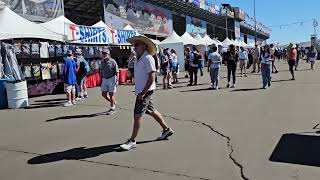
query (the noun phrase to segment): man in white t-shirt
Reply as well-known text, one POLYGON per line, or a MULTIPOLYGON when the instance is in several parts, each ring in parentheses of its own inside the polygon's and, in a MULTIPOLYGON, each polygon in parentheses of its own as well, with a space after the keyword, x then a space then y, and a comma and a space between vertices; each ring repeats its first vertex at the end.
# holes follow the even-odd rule
POLYGON ((134 122, 133 131, 130 139, 119 147, 124 150, 129 150, 136 147, 136 142, 135 140, 138 134, 138 132, 142 123, 142 117, 144 113, 151 115, 155 120, 159 123, 163 130, 161 136, 157 139, 162 140, 166 139, 174 133, 172 129, 168 127, 162 116, 155 108, 152 101, 152 96, 153 92, 156 88, 155 80, 156 72, 155 59, 151 56, 156 53, 156 48, 153 42, 148 38, 142 35, 139 35, 128 39, 128 42, 132 44, 136 53, 137 59, 134 65, 135 83, 135 90, 136 100, 134 110, 134 122))
POLYGON ((213 53, 209 54, 208 59, 209 59, 208 70, 210 73, 212 88, 218 90, 219 88, 218 83, 219 85, 219 73, 222 59, 221 55, 217 52, 217 47, 214 45, 212 45, 212 52, 213 53))

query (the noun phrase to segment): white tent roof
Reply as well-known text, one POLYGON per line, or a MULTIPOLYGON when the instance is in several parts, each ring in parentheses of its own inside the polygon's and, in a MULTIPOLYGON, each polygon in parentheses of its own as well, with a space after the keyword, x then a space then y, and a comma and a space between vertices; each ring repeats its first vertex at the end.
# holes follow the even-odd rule
POLYGON ((201 34, 197 34, 194 39, 198 42, 198 45, 202 45, 206 46, 209 44, 199 35, 201 34))
POLYGON ((203 38, 203 41, 204 39, 207 43, 208 44, 214 44, 218 45, 217 42, 212 39, 206 34, 203 38))
POLYGON ((110 27, 101 20, 100 21, 93 25, 91 26, 94 27, 103 27, 108 28, 110 27))
POLYGON ((227 47, 231 45, 232 44, 233 44, 235 43, 228 38, 226 38, 222 43, 224 47, 227 47))
POLYGON ((60 35, 65 35, 65 24, 75 24, 64 16, 63 15, 59 17, 47 22, 41 24, 39 24, 43 27, 51 31, 60 35))
POLYGON ((123 30, 134 30, 134 28, 130 25, 129 24, 123 28, 125 29, 123 30))
POLYGON ((161 41, 149 38, 150 39, 151 39, 151 40, 155 45, 159 45, 161 43, 159 42, 161 41))
POLYGON ((39 25, 29 21, 25 19, 18 15, 8 8, 7 7, 1 10, 0 11, 0 40, 4 39, 21 38, 37 38, 53 40, 59 41, 63 41, 63 36, 59 35, 48 30, 39 25))
POLYGON ((242 47, 243 47, 243 43, 242 43, 237 39, 235 40, 234 40, 237 46, 242 47))
POLYGON ((187 32, 185 32, 181 37, 183 41, 183 44, 186 45, 190 44, 193 45, 198 45, 198 42, 187 32))
POLYGON ((217 44, 218 45, 223 46, 223 43, 217 39, 213 39, 217 44))
POLYGON ((159 44, 168 44, 179 43, 183 43, 183 41, 181 37, 174 31, 173 30, 170 36, 169 36, 159 44))

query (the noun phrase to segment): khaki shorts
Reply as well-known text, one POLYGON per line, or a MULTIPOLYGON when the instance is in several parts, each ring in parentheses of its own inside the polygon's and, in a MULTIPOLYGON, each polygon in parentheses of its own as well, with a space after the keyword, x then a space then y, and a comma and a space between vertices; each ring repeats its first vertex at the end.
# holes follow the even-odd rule
POLYGON ((244 66, 246 66, 247 61, 243 60, 240 60, 240 68, 244 66))
POLYGON ((69 93, 74 92, 75 92, 75 85, 64 84, 64 88, 65 92, 69 93))

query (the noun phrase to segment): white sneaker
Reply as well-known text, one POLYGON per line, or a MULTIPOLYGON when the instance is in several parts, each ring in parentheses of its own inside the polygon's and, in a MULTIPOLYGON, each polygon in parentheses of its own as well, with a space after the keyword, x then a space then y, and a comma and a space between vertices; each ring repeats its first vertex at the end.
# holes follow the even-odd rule
POLYGON ((231 88, 235 88, 235 84, 233 84, 229 87, 231 88))
POLYGON ((216 86, 215 90, 218 90, 219 88, 219 86, 216 86))
POLYGON ((65 106, 63 107, 68 107, 73 106, 72 102, 70 101, 69 101, 63 105, 65 106))
POLYGON ((72 104, 75 105, 76 105, 76 101, 72 101, 72 104))
POLYGON ((126 150, 127 150, 127 151, 131 149, 136 148, 136 141, 129 139, 127 142, 121 145, 120 146, 121 149, 126 150))
POLYGON ((158 139, 158 140, 162 140, 166 139, 175 133, 174 132, 171 128, 167 128, 169 129, 163 131, 161 135, 158 139))
POLYGON ((74 100, 79 101, 83 100, 79 97, 78 97, 74 100))

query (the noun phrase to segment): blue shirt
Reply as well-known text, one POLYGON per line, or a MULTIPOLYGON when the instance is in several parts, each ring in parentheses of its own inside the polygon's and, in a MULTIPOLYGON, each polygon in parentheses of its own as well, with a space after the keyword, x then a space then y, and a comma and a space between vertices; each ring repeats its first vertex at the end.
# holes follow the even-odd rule
POLYGON ((65 83, 71 85, 75 85, 76 83, 76 63, 73 58, 67 57, 68 58, 64 58, 64 62, 63 79, 65 83))

